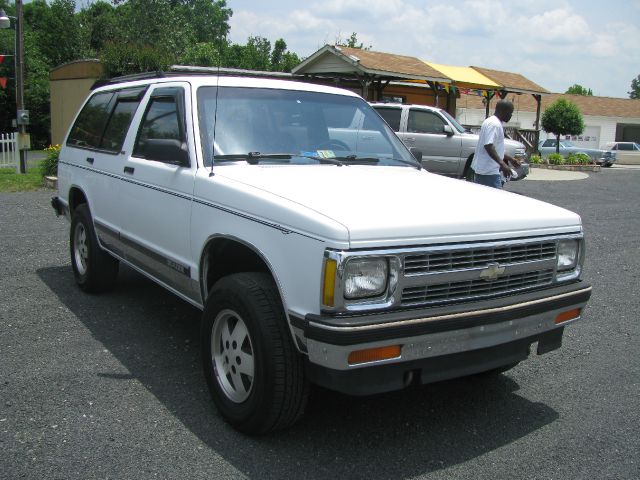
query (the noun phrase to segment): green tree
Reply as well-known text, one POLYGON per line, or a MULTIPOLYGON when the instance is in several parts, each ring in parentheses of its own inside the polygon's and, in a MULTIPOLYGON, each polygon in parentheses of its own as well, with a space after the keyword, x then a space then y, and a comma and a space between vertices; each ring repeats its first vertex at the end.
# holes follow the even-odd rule
POLYGON ((587 96, 592 96, 593 94, 592 90, 590 88, 588 89, 578 84, 575 84, 570 87, 569 87, 565 93, 568 94, 573 94, 587 96))
POLYGON ((640 99, 640 76, 639 74, 636 78, 631 81, 631 91, 628 92, 630 100, 631 99, 640 99))
POLYGON ((556 135, 556 153, 559 153, 559 144, 561 135, 577 135, 582 133, 585 127, 582 115, 578 107, 573 103, 563 98, 559 98, 544 111, 541 121, 542 127, 545 131, 556 135))
POLYGON ((339 38, 336 41, 336 45, 366 50, 371 50, 372 45, 365 47, 362 42, 358 43, 357 33, 353 32, 350 37, 346 41, 339 38))

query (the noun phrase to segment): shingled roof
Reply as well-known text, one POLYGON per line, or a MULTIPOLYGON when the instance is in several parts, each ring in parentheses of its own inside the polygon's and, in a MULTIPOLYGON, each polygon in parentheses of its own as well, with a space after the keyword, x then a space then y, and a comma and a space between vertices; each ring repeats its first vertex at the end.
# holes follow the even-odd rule
POLYGON ((291 71, 295 74, 321 74, 338 73, 365 74, 385 78, 391 78, 436 81, 442 83, 450 83, 451 80, 416 57, 407 56, 347 47, 326 45, 302 62, 291 71))
POLYGON ((510 72, 494 70, 482 67, 471 66, 471 68, 481 73, 495 82, 503 86, 505 90, 512 92, 530 93, 541 94, 546 94, 550 93, 545 89, 527 78, 519 74, 510 72))
MULTIPOLYGON (((543 111, 551 104, 559 98, 564 98, 572 102, 577 105, 583 115, 612 117, 631 118, 640 119, 640 99, 632 99, 577 95, 570 94, 550 93, 552 94, 542 96, 541 109, 543 111)), ((513 95, 509 94, 506 98, 514 102, 516 109, 520 111, 536 112, 536 102, 532 95, 513 95)), ((459 108, 485 109, 482 98, 475 95, 465 95, 463 93, 457 103, 459 108)))

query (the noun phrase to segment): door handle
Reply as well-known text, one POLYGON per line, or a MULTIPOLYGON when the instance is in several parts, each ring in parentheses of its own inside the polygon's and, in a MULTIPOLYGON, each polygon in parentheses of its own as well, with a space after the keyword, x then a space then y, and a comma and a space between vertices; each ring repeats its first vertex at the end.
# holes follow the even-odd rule
POLYGON ((415 138, 413 137, 408 137, 404 139, 405 141, 410 142, 415 142, 415 138))
POLYGON ((133 167, 125 166, 124 169, 124 173, 131 174, 135 173, 134 172, 134 168, 133 167))
POLYGON ((93 164, 94 162, 94 158, 90 157, 87 157, 86 160, 89 164, 93 164))

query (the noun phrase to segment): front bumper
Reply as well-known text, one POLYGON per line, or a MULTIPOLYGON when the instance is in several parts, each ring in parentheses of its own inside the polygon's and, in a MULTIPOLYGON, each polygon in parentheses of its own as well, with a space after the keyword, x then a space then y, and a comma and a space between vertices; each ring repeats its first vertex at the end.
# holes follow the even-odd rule
POLYGON ((299 332, 308 354, 308 371, 312 381, 333 389, 352 394, 370 394, 402 388, 412 381, 424 383, 470 374, 517 362, 527 357, 531 343, 538 342, 538 354, 560 347, 564 326, 580 317, 559 324, 555 323, 556 317, 567 310, 583 309, 591 295, 591 287, 582 281, 569 285, 490 300, 390 313, 341 316, 307 315, 304 319, 292 317, 292 325, 299 332), (400 345, 400 357, 362 364, 349 365, 349 354, 355 351, 388 346, 400 345))

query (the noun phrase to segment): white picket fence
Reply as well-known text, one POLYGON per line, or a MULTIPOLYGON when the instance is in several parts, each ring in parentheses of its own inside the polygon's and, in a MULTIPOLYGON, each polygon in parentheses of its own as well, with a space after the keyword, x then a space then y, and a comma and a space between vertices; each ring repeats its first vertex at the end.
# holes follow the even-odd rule
POLYGON ((19 172, 19 155, 17 133, 13 131, 13 133, 4 134, 0 133, 0 168, 8 168, 15 167, 17 172, 19 172))

